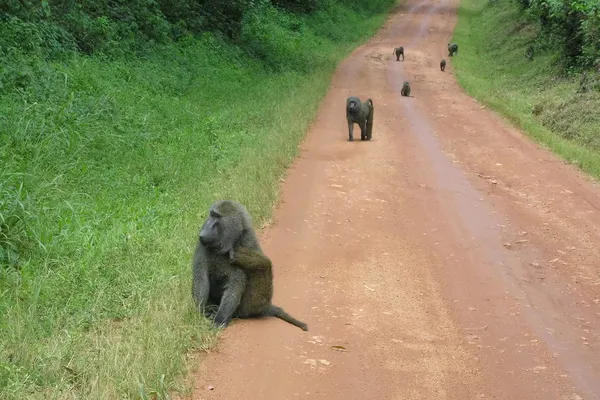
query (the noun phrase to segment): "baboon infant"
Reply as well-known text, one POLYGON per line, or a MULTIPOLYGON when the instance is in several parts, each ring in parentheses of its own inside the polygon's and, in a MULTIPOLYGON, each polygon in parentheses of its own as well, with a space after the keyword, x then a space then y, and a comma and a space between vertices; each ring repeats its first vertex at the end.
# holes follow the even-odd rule
POLYGON ((410 82, 404 81, 401 91, 401 95, 409 97, 411 92, 411 89, 409 83, 410 82))
POLYGON ((374 106, 372 101, 369 97, 363 104, 358 97, 354 96, 347 97, 346 116, 348 124, 349 134, 349 141, 353 141, 353 127, 355 122, 359 125, 361 132, 361 140, 370 140, 372 137, 372 133, 374 110, 374 106))
POLYGON ((451 57, 456 53, 458 52, 458 45, 455 43, 449 43, 448 46, 449 56, 451 57))
POLYGON ((446 60, 444 59, 442 59, 440 63, 440 67, 442 72, 445 70, 446 64, 446 60))
POLYGON ((210 306, 219 306, 213 318, 215 325, 224 328, 230 323, 232 318, 246 318, 266 316, 275 316, 303 329, 309 330, 306 324, 293 318, 282 309, 272 304, 273 286, 272 282, 273 278, 271 262, 262 252, 252 224, 251 217, 244 206, 231 200, 220 200, 210 206, 209 215, 201 228, 193 259, 192 295, 197 308, 206 315, 211 315, 207 310, 210 306))
POLYGON ((396 56, 396 61, 399 61, 399 56, 402 55, 402 61, 404 61, 404 50, 403 46, 401 46, 397 48, 394 48, 393 54, 397 55, 396 56))

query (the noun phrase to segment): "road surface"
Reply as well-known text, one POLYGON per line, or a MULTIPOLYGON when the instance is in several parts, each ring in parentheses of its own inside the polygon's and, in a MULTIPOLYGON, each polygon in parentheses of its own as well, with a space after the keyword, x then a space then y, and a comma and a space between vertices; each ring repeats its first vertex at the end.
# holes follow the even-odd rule
POLYGON ((286 177, 273 225, 261 232, 262 247, 275 264, 275 303, 310 325, 307 333, 276 318, 236 321, 224 333, 218 347, 204 358, 194 376, 193 399, 245 399, 254 400, 327 399, 359 400, 368 399, 561 399, 600 399, 600 190, 591 180, 532 141, 464 93, 457 85, 446 47, 456 21, 457 0, 407 0, 395 10, 379 33, 340 64, 314 123, 302 145, 301 154, 286 177), (344 109, 347 96, 372 97, 375 106, 374 131, 371 142, 348 141, 344 109), (404 80, 411 82, 413 98, 400 97, 400 89, 404 80), (393 47, 405 47, 406 61, 395 62, 393 47), (449 60, 445 73, 440 71, 438 62, 444 57, 449 60))

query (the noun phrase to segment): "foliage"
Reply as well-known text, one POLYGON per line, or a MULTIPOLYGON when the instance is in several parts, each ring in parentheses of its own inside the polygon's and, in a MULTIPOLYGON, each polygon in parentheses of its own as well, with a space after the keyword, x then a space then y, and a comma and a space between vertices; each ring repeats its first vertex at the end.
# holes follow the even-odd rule
POLYGON ((600 0, 517 0, 525 14, 534 20, 539 22, 541 29, 537 40, 543 42, 549 39, 560 47, 564 61, 567 67, 582 67, 586 68, 593 67, 600 68, 600 0))
POLYGON ((165 398, 167 391, 183 387, 180 377, 188 349, 210 347, 217 336, 191 305, 190 259, 197 231, 208 205, 218 198, 233 198, 246 204, 258 226, 268 218, 278 193, 278 181, 298 150, 298 144, 315 113, 336 63, 357 45, 368 38, 383 21, 394 0, 308 1, 279 0, 274 7, 269 1, 147 0, 54 1, 6 0, 0 3, 0 288, 0 399, 95 398, 165 398))
POLYGON ((532 135, 534 139, 547 146, 565 159, 577 165, 590 174, 600 178, 600 116, 597 111, 600 107, 600 74, 594 71, 586 71, 579 75, 562 73, 562 66, 555 61, 563 58, 563 50, 547 42, 538 44, 532 61, 526 57, 527 49, 533 41, 540 37, 542 28, 523 15, 518 6, 510 2, 490 3, 486 0, 463 0, 459 12, 459 19, 453 38, 461 45, 461 55, 452 58, 452 65, 461 84, 472 95, 487 105, 497 110, 532 135))

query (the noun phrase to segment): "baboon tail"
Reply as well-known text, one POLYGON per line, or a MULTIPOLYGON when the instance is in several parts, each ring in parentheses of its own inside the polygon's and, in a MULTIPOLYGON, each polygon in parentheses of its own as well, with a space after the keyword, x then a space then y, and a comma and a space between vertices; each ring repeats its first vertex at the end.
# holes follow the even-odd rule
POLYGON ((367 131, 367 137, 371 139, 372 133, 373 124, 374 110, 374 105, 371 99, 369 97, 366 102, 369 108, 369 115, 367 119, 367 127, 366 125, 367 131))
POLYGON ((274 316, 300 328, 305 331, 308 331, 308 325, 298 320, 291 316, 280 307, 274 305, 270 305, 269 308, 262 313, 262 316, 274 316))

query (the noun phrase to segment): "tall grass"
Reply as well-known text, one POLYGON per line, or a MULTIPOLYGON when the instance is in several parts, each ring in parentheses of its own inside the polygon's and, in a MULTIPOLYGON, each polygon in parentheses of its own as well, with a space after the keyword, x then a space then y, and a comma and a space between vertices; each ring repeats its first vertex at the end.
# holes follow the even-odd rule
POLYGON ((522 128, 536 140, 593 176, 600 177, 600 116, 600 75, 593 72, 589 75, 565 75, 560 62, 562 49, 554 46, 552 41, 544 41, 544 36, 537 24, 528 18, 521 16, 517 4, 508 1, 462 0, 454 40, 460 44, 461 53, 452 59, 458 80, 467 92, 497 111, 522 128), (524 56, 530 44, 534 44, 535 56, 531 62, 524 56))
POLYGON ((25 80, 0 96, 0 377, 0 399, 72 399, 165 398, 170 390, 183 388, 186 355, 192 349, 210 348, 218 336, 194 310, 191 298, 191 255, 199 226, 209 205, 217 199, 232 198, 246 204, 258 226, 267 219, 278 196, 278 181, 297 153, 298 146, 324 95, 335 64, 383 23, 386 6, 368 15, 331 1, 328 8, 306 17, 295 17, 270 9, 243 28, 249 45, 241 49, 209 35, 158 47, 139 58, 108 58, 73 55, 66 61, 47 62, 36 59, 29 64, 36 72, 23 74, 25 80), (293 68, 299 57, 312 68, 293 68))

